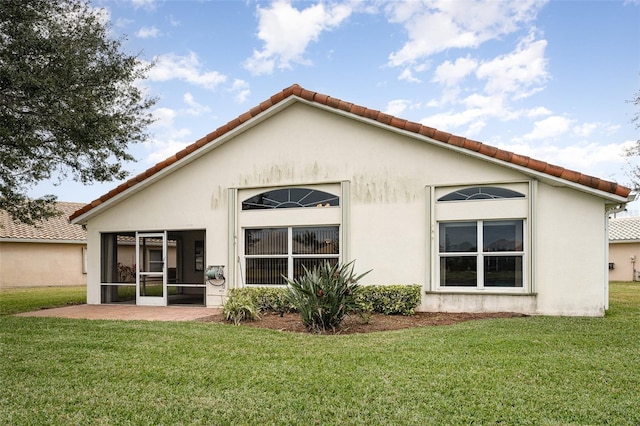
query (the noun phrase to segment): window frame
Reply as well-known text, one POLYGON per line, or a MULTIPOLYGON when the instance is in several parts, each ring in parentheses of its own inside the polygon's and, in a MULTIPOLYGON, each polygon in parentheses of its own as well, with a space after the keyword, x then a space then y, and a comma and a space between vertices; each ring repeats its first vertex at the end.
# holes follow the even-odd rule
POLYGON ((287 276, 290 280, 294 277, 295 269, 295 261, 298 259, 331 259, 339 263, 342 249, 340 224, 315 224, 313 225, 294 225, 272 226, 250 226, 242 228, 243 249, 242 254, 244 261, 244 265, 242 266, 245 286, 270 287, 281 287, 286 286, 286 281, 280 284, 258 283, 249 283, 248 280, 249 275, 247 259, 287 259, 287 276), (337 253, 313 253, 309 254, 299 253, 294 253, 293 246, 293 239, 294 229, 312 229, 315 228, 335 228, 338 244, 338 249, 337 253), (275 254, 247 254, 246 234, 248 230, 259 230, 262 229, 286 229, 287 235, 287 252, 275 254))
POLYGON ((435 240, 436 250, 436 287, 437 291, 466 292, 474 292, 519 293, 526 293, 528 288, 527 271, 527 252, 528 226, 526 218, 518 217, 514 218, 476 219, 454 220, 436 220, 436 236, 435 240), (484 241, 485 223, 507 222, 516 221, 520 222, 522 237, 521 250, 501 251, 487 251, 484 247, 484 241), (511 257, 520 259, 521 271, 520 269, 521 286, 491 286, 485 285, 485 259, 491 257, 511 257), (474 224, 476 228, 476 244, 475 251, 443 251, 440 243, 442 235, 441 224, 474 224), (464 258, 475 257, 476 261, 476 286, 452 285, 448 286, 442 284, 443 274, 443 259, 450 258, 464 258))

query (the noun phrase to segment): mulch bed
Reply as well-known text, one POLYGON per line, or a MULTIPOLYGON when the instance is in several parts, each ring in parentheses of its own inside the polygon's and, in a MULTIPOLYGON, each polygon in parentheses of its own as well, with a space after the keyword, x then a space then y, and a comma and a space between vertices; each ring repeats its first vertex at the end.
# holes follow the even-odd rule
MULTIPOLYGON (((366 333, 429 326, 450 325, 465 321, 495 318, 523 317, 527 315, 507 312, 489 313, 442 313, 418 312, 411 316, 374 314, 371 315, 369 321, 365 321, 357 315, 346 317, 340 328, 326 334, 345 334, 366 333)), ((299 314, 295 313, 284 314, 283 316, 273 313, 262 314, 259 320, 242 322, 240 326, 263 328, 289 332, 308 333, 301 321, 299 314)), ((218 323, 228 323, 220 313, 202 319, 200 321, 218 323)))

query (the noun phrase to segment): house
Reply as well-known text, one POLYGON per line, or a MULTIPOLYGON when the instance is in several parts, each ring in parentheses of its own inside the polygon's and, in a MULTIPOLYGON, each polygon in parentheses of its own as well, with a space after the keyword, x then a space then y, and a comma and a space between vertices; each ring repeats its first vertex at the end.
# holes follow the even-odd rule
POLYGON ((609 281, 640 281, 640 217, 625 217, 623 218, 611 218, 609 221, 609 281))
POLYGON ((118 259, 113 247, 121 236, 133 237, 140 248, 151 239, 177 244, 177 265, 172 284, 161 257, 136 260, 136 304, 170 305, 171 288, 205 296, 206 307, 222 306, 229 287, 284 285, 283 276, 295 277, 306 267, 323 262, 355 262, 356 273, 371 269, 362 284, 420 284, 423 288, 420 311, 512 311, 526 314, 602 316, 608 304, 607 211, 626 204, 631 190, 620 185, 500 149, 292 85, 72 214, 71 221, 87 226, 88 256, 87 303, 106 303, 126 285, 117 278, 118 259), (144 292, 143 282, 156 279, 155 293, 144 292))
POLYGON ((64 214, 45 221, 35 226, 19 223, 12 220, 6 211, 0 210, 0 288, 51 286, 77 286, 86 284, 86 232, 81 225, 69 223, 68 216, 85 205, 81 203, 59 202, 56 207, 64 214))

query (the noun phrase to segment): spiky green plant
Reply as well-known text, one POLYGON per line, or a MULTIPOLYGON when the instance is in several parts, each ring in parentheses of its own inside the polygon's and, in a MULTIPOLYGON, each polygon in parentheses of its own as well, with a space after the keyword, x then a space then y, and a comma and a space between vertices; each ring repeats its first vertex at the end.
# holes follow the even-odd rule
POLYGON ((236 325, 238 325, 243 321, 248 320, 252 321, 259 318, 258 316, 257 309, 250 298, 242 296, 229 298, 223 306, 223 314, 226 320, 232 322, 236 325))
POLYGON ((358 306, 355 299, 357 290, 359 286, 358 281, 370 271, 356 276, 353 271, 353 263, 332 265, 327 261, 310 269, 304 268, 305 274, 298 279, 287 279, 288 286, 287 299, 294 306, 300 314, 303 323, 311 332, 322 332, 338 328, 346 315, 357 310, 358 306))

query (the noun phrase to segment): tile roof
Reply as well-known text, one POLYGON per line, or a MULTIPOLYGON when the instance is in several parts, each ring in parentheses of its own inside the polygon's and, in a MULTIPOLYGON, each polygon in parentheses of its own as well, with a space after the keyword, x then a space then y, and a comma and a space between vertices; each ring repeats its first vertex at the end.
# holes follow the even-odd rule
POLYGON ((295 96, 310 102, 346 112, 415 134, 422 135, 440 142, 461 148, 561 179, 622 197, 626 197, 631 193, 630 189, 616 183, 604 180, 575 171, 520 155, 459 136, 448 133, 414 122, 409 121, 323 94, 307 90, 298 85, 294 84, 266 100, 170 157, 123 183, 106 194, 88 204, 71 215, 70 219, 75 219, 133 186, 141 182, 195 151, 212 142, 244 123, 289 98, 295 96))
POLYGON ((16 222, 10 219, 9 215, 5 210, 0 210, 0 239, 5 240, 9 239, 14 240, 34 240, 77 241, 82 242, 86 241, 86 231, 79 225, 69 223, 68 217, 74 212, 83 207, 85 203, 57 202, 56 207, 63 212, 63 214, 40 223, 36 226, 28 225, 16 222))
POLYGON ((623 218, 613 218, 609 220, 609 241, 611 242, 636 240, 640 240, 640 217, 627 217, 623 218))

